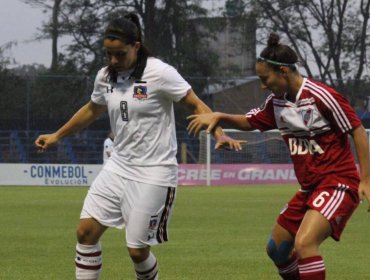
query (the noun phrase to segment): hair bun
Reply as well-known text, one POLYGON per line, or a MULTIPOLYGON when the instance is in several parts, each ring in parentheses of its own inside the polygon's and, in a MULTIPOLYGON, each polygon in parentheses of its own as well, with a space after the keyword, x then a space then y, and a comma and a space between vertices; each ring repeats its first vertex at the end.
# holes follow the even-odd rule
POLYGON ((134 13, 129 13, 123 17, 131 21, 132 22, 140 29, 141 25, 140 24, 140 20, 138 16, 134 13))
POLYGON ((270 33, 268 40, 267 45, 269 48, 273 48, 277 46, 278 45, 279 45, 280 38, 278 34, 271 32, 273 33, 270 33))

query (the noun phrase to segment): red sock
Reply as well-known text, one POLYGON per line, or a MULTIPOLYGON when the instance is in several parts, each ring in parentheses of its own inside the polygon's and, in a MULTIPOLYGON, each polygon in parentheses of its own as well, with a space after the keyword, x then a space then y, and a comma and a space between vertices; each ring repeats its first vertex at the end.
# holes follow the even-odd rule
POLYGON ((290 258, 288 262, 282 265, 275 265, 278 267, 279 275, 285 280, 300 280, 298 268, 298 263, 297 258, 295 254, 293 254, 291 258, 290 258))
POLYGON ((321 256, 312 256, 314 257, 310 257, 298 260, 298 264, 300 279, 303 280, 325 280, 325 265, 323 260, 321 256))

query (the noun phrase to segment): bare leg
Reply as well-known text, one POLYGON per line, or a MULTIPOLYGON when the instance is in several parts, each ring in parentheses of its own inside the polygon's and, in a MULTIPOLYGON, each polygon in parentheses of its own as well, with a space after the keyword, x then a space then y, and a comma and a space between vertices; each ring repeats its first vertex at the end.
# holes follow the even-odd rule
POLYGON ((280 275, 282 279, 289 280, 299 280, 299 276, 298 269, 297 259, 293 249, 294 241, 294 236, 284 228, 276 223, 272 231, 271 237, 267 245, 267 252, 269 256, 277 267, 280 275))
POLYGON ((140 280, 144 279, 149 280, 157 280, 158 278, 158 270, 159 272, 157 261, 155 257, 150 251, 150 247, 145 247, 147 248, 128 248, 129 254, 134 264, 137 279, 140 280))
POLYGON ((108 227, 103 226, 94 219, 90 218, 88 219, 81 219, 77 231, 77 235, 76 256, 75 262, 76 266, 76 279, 91 280, 97 280, 101 272, 102 261, 101 252, 101 248, 99 240, 101 236, 108 227))
POLYGON ((319 247, 326 238, 331 235, 331 227, 329 222, 316 210, 308 210, 303 219, 300 227, 297 233, 295 243, 295 249, 299 257, 299 261, 298 265, 300 274, 300 279, 305 280, 311 279, 320 280, 325 280, 325 266, 322 258, 319 252, 319 247))

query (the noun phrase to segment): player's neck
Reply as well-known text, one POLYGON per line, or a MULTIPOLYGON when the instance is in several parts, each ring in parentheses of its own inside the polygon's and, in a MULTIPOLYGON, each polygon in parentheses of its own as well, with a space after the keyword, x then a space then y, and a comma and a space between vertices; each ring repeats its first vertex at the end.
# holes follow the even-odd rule
POLYGON ((290 101, 295 102, 296 98, 296 96, 301 87, 303 83, 303 78, 300 74, 296 75, 291 79, 289 81, 289 85, 286 98, 290 101))

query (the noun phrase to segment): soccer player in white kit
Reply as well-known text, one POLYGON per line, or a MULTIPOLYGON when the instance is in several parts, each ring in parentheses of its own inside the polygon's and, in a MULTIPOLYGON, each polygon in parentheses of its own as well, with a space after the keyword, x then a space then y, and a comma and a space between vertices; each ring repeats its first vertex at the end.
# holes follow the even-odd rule
POLYGON ((103 163, 104 165, 111 156, 113 151, 113 144, 114 136, 112 132, 109 132, 106 139, 104 140, 103 147, 103 163))
POLYGON ((279 43, 279 36, 271 32, 267 46, 256 61, 256 72, 262 83, 262 87, 272 92, 261 108, 253 109, 245 115, 235 115, 216 113, 190 116, 191 121, 188 127, 188 131, 196 133, 204 126, 210 131, 221 121, 227 122, 236 128, 247 131, 257 129, 264 131, 278 128, 289 149, 297 178, 301 188, 281 212, 273 229, 267 248, 268 255, 277 267, 281 278, 288 280, 325 280, 325 265, 319 251, 319 245, 330 236, 338 242, 347 221, 363 197, 370 198, 369 153, 366 131, 346 99, 330 87, 311 79, 301 76, 296 67, 298 56, 289 46, 279 43), (349 133, 353 138, 359 162, 359 174, 358 174, 348 138, 349 133))
MULTIPOLYGON (((158 279, 158 266, 156 258, 150 251, 150 247, 168 240, 167 229, 175 198, 178 171, 176 158, 177 148, 173 102, 181 102, 193 112, 198 114, 212 112, 196 95, 188 84, 173 67, 152 56, 142 43, 139 19, 135 14, 130 14, 122 18, 111 21, 104 34, 104 45, 109 62, 108 66, 101 69, 97 74, 91 100, 76 113, 67 123, 54 133, 39 136, 34 143, 41 152, 65 136, 84 128, 107 110, 109 115, 111 129, 115 136, 114 145, 114 152, 92 184, 85 199, 77 232, 76 259, 76 279, 94 280, 99 278, 102 264, 100 237, 108 227, 125 228, 128 251, 133 263, 137 279, 158 279)), ((218 146, 226 145, 235 150, 241 150, 240 142, 223 135, 222 129, 218 128, 214 134, 218 146)))

